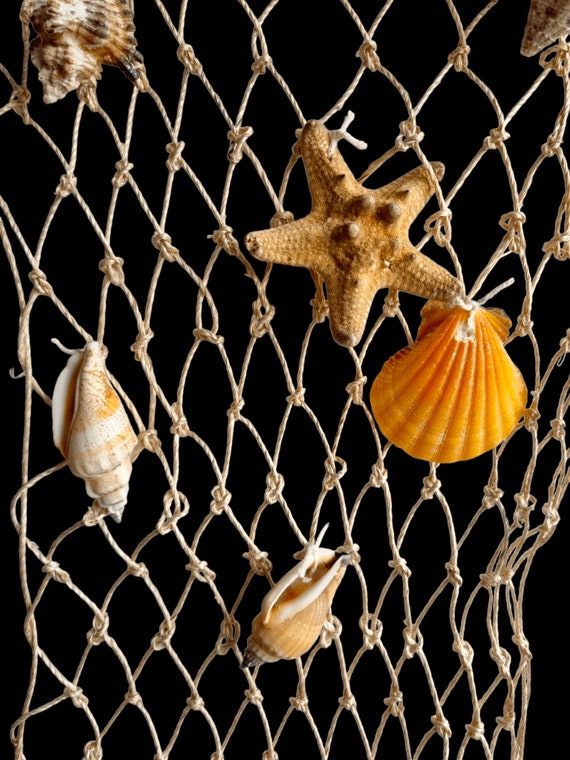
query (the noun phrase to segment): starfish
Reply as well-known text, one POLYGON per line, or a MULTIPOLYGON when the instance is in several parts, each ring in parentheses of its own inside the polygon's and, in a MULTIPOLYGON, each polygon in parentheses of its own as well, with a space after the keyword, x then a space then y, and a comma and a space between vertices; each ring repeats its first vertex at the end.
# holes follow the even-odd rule
POLYGON ((521 53, 528 57, 533 56, 560 37, 564 37, 570 34, 570 0, 531 0, 530 8, 521 47, 521 53))
MULTIPOLYGON (((366 188, 356 180, 336 147, 338 140, 320 121, 312 120, 305 124, 299 135, 298 149, 302 157, 312 198, 311 212, 303 218, 268 230, 250 232, 245 239, 245 245, 254 257, 263 261, 309 268, 322 277, 326 287, 332 336, 340 345, 350 347, 357 345, 362 337, 372 302, 379 288, 391 288, 450 303, 463 294, 462 283, 445 269, 421 253, 409 241, 408 228, 435 191, 426 167, 418 167, 380 189, 373 190, 366 188)), ((438 179, 443 176, 444 165, 433 162, 432 167, 438 179)))

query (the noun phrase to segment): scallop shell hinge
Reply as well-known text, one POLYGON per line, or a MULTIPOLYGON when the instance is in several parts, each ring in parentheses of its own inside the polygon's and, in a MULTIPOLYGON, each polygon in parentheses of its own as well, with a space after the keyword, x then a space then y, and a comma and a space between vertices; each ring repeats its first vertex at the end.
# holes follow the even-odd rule
POLYGON ((88 342, 83 350, 72 351, 66 366, 57 379, 54 389, 52 403, 53 442, 66 458, 71 472, 84 480, 87 494, 98 502, 119 523, 127 500, 133 458, 137 448, 138 440, 121 401, 111 384, 105 367, 105 356, 101 347, 97 342, 88 342))
POLYGON ((326 526, 315 543, 309 546, 301 561, 279 580, 263 599, 260 612, 252 621, 252 632, 248 639, 242 662, 242 668, 283 659, 294 659, 307 652, 317 639, 329 615, 334 595, 343 577, 349 561, 349 555, 318 547, 326 526))
POLYGON ((381 431, 394 444, 415 458, 442 463, 471 459, 493 448, 510 435, 523 415, 527 398, 527 388, 520 372, 507 354, 504 344, 511 322, 500 309, 485 309, 474 303, 449 307, 439 302, 428 302, 422 310, 422 320, 415 343, 398 352, 387 361, 373 383, 370 396, 372 410, 381 431))
POLYGON ((143 92, 148 86, 142 55, 138 51, 132 12, 128 0, 24 0, 19 16, 24 24, 31 23, 38 36, 33 39, 30 47, 32 64, 39 70, 39 79, 43 86, 45 103, 54 103, 84 83, 94 83, 101 78, 102 63, 116 66, 143 92))

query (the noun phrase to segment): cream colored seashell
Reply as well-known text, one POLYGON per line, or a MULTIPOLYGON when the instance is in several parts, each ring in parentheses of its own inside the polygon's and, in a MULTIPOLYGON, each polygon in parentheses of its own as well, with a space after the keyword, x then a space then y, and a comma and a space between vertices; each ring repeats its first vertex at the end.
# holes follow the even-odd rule
POLYGON ((119 396, 113 388, 107 374, 103 350, 97 342, 89 342, 83 350, 72 351, 66 366, 57 379, 54 389, 52 403, 52 422, 54 443, 67 460, 71 472, 84 480, 87 494, 98 501, 116 521, 120 522, 127 499, 133 459, 138 441, 119 396))
POLYGON ((521 46, 521 53, 528 57, 536 54, 559 38, 566 37, 570 32, 570 0, 531 0, 530 8, 521 46))
POLYGON ((446 306, 438 302, 427 302, 422 311, 422 321, 415 344, 398 352, 387 361, 372 385, 370 399, 373 412, 381 431, 394 444, 416 458, 442 463, 470 459, 496 446, 511 433, 522 416, 526 405, 527 391, 522 375, 505 350, 504 344, 511 322, 501 310, 484 308, 472 302, 467 306, 446 306))
POLYGON ((148 84, 142 56, 137 50, 132 12, 128 0, 24 0, 20 14, 23 23, 31 23, 38 36, 31 42, 31 60, 39 71, 39 79, 44 89, 43 102, 52 103, 60 99, 83 83, 100 80, 102 64, 116 65, 140 90, 145 90, 148 84))
POLYGON ((315 544, 309 546, 300 562, 277 582, 263 599, 260 613, 252 622, 252 632, 248 639, 242 662, 242 668, 283 659, 294 659, 308 651, 317 639, 329 614, 334 595, 343 577, 349 560, 349 555, 318 547, 328 524, 321 532, 315 544))

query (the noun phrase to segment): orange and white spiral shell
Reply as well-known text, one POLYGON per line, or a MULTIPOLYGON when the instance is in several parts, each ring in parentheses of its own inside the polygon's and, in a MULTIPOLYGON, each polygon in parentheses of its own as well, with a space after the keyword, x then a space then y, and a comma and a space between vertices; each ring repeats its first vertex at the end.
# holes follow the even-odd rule
POLYGON ((31 58, 34 65, 39 71, 39 79, 43 86, 44 93, 43 98, 46 103, 53 103, 85 83, 94 83, 101 78, 102 63, 117 66, 140 90, 145 90, 148 84, 142 56, 138 51, 132 12, 128 0, 24 0, 20 14, 21 20, 26 24, 31 23, 38 36, 31 42, 31 58))
POLYGON ((252 632, 248 639, 242 662, 243 668, 284 659, 294 659, 308 651, 318 638, 329 615, 334 595, 343 577, 349 561, 349 555, 319 547, 326 525, 315 543, 309 546, 300 562, 278 581, 263 599, 260 612, 252 622, 252 632))
POLYGON ((463 305, 447 306, 439 302, 427 302, 422 311, 422 320, 415 343, 398 352, 387 361, 372 385, 370 397, 372 410, 380 429, 387 439, 414 457, 440 463, 471 459, 496 446, 511 434, 524 413, 527 397, 527 389, 522 375, 508 355, 504 346, 511 322, 501 310, 484 308, 473 302, 463 305))
POLYGON ((98 502, 119 523, 127 500, 132 464, 138 441, 120 398, 110 382, 105 365, 105 354, 98 342, 88 342, 83 350, 72 351, 66 366, 57 379, 54 389, 52 403, 52 422, 54 443, 66 459, 72 473, 84 480, 87 494, 98 502))

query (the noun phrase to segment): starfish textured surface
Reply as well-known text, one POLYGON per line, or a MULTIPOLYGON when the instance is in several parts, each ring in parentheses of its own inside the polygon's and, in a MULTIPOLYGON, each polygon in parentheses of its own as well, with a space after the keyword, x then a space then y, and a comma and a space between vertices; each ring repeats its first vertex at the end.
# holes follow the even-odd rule
MULTIPOLYGON (((334 339, 341 345, 349 347, 357 345, 362 337, 372 302, 379 288, 394 288, 426 298, 450 303, 463 294, 461 283, 445 269, 418 251, 409 241, 408 232, 410 226, 435 191, 426 167, 418 167, 380 189, 367 189, 354 178, 323 123, 314 120, 307 122, 301 131, 298 145, 304 164, 312 199, 312 209, 306 217, 271 229, 249 233, 245 239, 245 245, 252 255, 262 261, 306 267, 315 271, 323 278, 326 287, 331 329, 334 339)), ((444 165, 433 162, 432 167, 439 180, 443 176, 444 165)))

